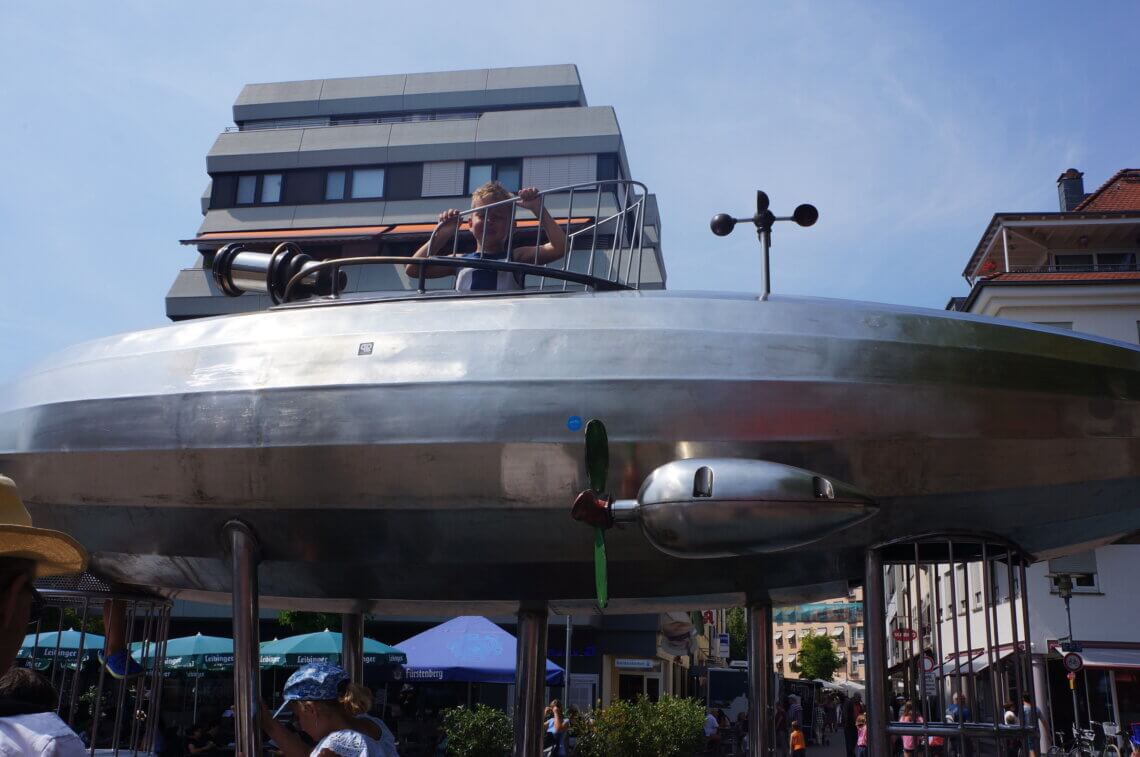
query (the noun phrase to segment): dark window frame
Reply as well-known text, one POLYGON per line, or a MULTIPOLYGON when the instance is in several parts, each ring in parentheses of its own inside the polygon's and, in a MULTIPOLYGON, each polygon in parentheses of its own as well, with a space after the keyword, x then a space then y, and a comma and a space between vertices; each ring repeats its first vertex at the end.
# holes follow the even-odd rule
POLYGON ((510 166, 518 168, 519 178, 519 189, 523 188, 523 160, 519 158, 510 158, 506 159, 472 160, 465 161, 464 170, 464 192, 463 196, 471 196, 476 187, 471 187, 471 168, 475 166, 490 165, 492 172, 492 181, 499 181, 499 172, 502 167, 510 166))
POLYGON ((228 207, 248 207, 281 205, 286 192, 287 177, 289 172, 284 170, 275 170, 255 173, 247 172, 239 172, 234 174, 235 178, 232 202, 228 207), (265 202, 261 200, 263 189, 264 177, 270 175, 281 175, 281 185, 277 201, 265 202), (241 178, 246 176, 255 176, 254 191, 254 202, 237 202, 241 178))
POLYGON ((325 191, 321 194, 324 198, 319 204, 334 204, 352 202, 383 201, 387 199, 389 194, 389 167, 395 164, 365 164, 367 165, 329 167, 325 170, 324 177, 325 191), (376 168, 383 171, 382 193, 381 197, 355 197, 351 195, 353 176, 357 170, 375 170, 376 168), (329 173, 341 172, 345 173, 342 199, 331 199, 327 197, 327 185, 329 173))

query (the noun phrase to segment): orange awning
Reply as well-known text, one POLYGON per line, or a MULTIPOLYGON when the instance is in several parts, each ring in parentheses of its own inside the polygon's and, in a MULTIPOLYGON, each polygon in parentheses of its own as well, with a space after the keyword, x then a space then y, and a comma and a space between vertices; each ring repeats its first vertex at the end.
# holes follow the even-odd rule
MULTIPOLYGON (((206 232, 190 239, 180 240, 183 245, 222 245, 237 242, 263 242, 267 243, 288 241, 299 242, 322 242, 367 241, 378 239, 382 236, 428 236, 435 227, 436 223, 411 223, 405 224, 293 229, 279 229, 248 231, 206 232)), ((531 229, 537 227, 538 219, 521 219, 516 221, 516 228, 531 229)), ((571 225, 580 226, 593 222, 589 217, 576 217, 570 220, 571 225)), ((567 224, 566 219, 556 219, 557 223, 563 227, 567 224)), ((461 227, 466 230, 469 224, 463 223, 461 227)))
POLYGON ((225 244, 233 242, 313 241, 359 241, 376 239, 393 227, 388 225, 295 229, 281 229, 248 231, 208 232, 191 239, 180 240, 182 244, 225 244))

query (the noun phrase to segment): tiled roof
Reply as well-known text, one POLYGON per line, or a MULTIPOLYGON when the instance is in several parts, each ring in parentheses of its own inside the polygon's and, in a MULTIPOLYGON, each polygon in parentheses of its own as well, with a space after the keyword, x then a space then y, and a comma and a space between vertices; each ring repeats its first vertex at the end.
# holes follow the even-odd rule
POLYGON ((1060 281, 1104 281, 1115 280, 1140 281, 1140 271, 1114 271, 1110 272, 1096 271, 1086 272, 1058 272, 1036 273, 1001 273, 985 278, 986 282, 1037 282, 1060 281))
POLYGON ((1105 184, 1089 195, 1074 208, 1074 212, 1112 212, 1140 210, 1140 169, 1122 169, 1110 178, 1105 184))

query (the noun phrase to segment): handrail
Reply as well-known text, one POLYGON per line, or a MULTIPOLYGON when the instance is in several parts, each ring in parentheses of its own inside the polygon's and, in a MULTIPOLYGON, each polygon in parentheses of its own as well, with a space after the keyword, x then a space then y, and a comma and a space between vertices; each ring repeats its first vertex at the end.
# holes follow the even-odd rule
MULTIPOLYGON (((213 278, 221 292, 232 297, 249 291, 267 294, 274 306, 317 293, 336 299, 348 280, 340 270, 346 266, 381 265, 403 265, 416 280, 418 294, 426 294, 429 268, 458 269, 473 268, 541 277, 538 291, 547 291, 546 278, 562 281, 562 292, 573 282, 596 291, 639 289, 644 260, 646 204, 650 193, 644 183, 623 179, 603 179, 561 186, 538 192, 533 260, 482 257, 486 246, 486 225, 475 256, 459 255, 461 224, 472 216, 510 205, 511 215, 503 252, 515 254, 514 239, 520 200, 517 196, 456 212, 450 253, 416 257, 379 255, 315 260, 292 241, 280 242, 271 253, 249 249, 243 242, 228 243, 215 254, 210 265, 213 278), (562 267, 539 263, 539 252, 543 243, 544 221, 566 226, 566 245, 562 253, 562 267), (575 197, 592 190, 592 215, 575 216, 575 197), (564 220, 560 209, 556 217, 547 210, 547 198, 554 194, 567 205, 564 220), (590 255, 585 274, 570 268, 576 252, 590 255), (603 217, 602 193, 617 207, 603 217), (604 273, 595 270, 599 252, 607 264, 604 273), (609 238, 608 250, 603 235, 609 238)), ((432 250, 443 223, 433 226, 425 250, 432 250)), ((449 270, 434 275, 449 275, 449 270)))
MULTIPOLYGON (((553 270, 527 263, 518 263, 491 259, 471 258, 457 258, 448 256, 420 258, 425 264, 438 265, 455 268, 471 268, 548 276, 569 282, 582 284, 600 291, 617 291, 634 289, 627 285, 571 271, 553 270)), ((392 264, 405 265, 409 264, 409 258, 404 256, 369 256, 363 257, 346 258, 310 263, 305 270, 294 275, 286 285, 281 301, 288 304, 293 287, 314 273, 328 269, 334 269, 348 265, 392 264)))
MULTIPOLYGON (((535 245, 536 262, 532 267, 542 268, 546 271, 557 270, 537 265, 537 255, 542 239, 542 219, 546 195, 569 194, 566 220, 568 230, 573 217, 573 199, 575 191, 591 187, 595 188, 596 200, 592 224, 573 233, 567 233, 568 245, 563 257, 564 262, 561 274, 569 273, 569 266, 573 251, 573 239, 586 231, 593 230, 590 252, 588 275, 592 277, 594 257, 597 251, 598 231, 601 226, 620 218, 623 223, 627 213, 635 207, 638 224, 634 230, 637 241, 638 265, 638 287, 640 282, 644 241, 643 227, 644 215, 644 205, 649 195, 647 186, 641 182, 629 179, 610 179, 575 183, 538 192, 540 203, 535 215, 538 220, 535 245), (609 185, 625 187, 624 207, 604 220, 599 220, 602 188, 609 185), (628 191, 630 187, 640 188, 642 195, 633 205, 629 205, 628 191)), ((512 247, 513 233, 517 218, 518 196, 513 197, 477 207, 459 211, 452 246, 452 257, 458 253, 459 235, 459 226, 464 218, 502 206, 510 205, 512 211, 507 246, 508 252, 512 247)), ((408 258, 406 264, 419 266, 418 291, 422 293, 426 291, 427 265, 408 258)), ((617 246, 620 234, 624 234, 624 225, 614 237, 610 267, 615 274, 612 280, 617 281, 621 269, 613 264, 613 255, 618 253, 617 246)), ((441 224, 437 224, 430 235, 426 246, 429 251, 441 224)), ((567 277, 540 273, 567 281, 574 281, 567 277)), ((632 265, 633 242, 631 238, 630 251, 632 265)), ((466 258, 469 262, 480 258, 466 258)))

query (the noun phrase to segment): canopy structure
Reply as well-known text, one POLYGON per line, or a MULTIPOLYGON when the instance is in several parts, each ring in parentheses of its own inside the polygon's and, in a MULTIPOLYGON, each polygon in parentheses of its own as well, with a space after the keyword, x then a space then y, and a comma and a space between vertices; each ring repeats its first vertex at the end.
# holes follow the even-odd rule
MULTIPOLYGON (((452 681, 482 683, 515 683, 517 638, 482 616, 460 616, 397 644, 408 655, 404 678, 409 681, 452 681)), ((550 684, 561 683, 563 669, 546 659, 546 681, 550 684)))
POLYGON ((57 659, 63 664, 73 666, 79 654, 81 636, 84 657, 89 659, 94 658, 98 651, 102 649, 104 644, 104 637, 90 632, 86 633, 72 629, 59 632, 52 632, 36 634, 29 634, 25 637, 17 655, 17 660, 26 660, 33 657, 32 663, 36 669, 42 670, 51 666, 53 660, 57 659))
MULTIPOLYGON (((339 663, 342 649, 342 633, 325 630, 318 632, 298 635, 262 643, 260 649, 262 667, 295 667, 309 663, 321 661, 339 663)), ((364 665, 405 664, 407 657, 403 651, 366 637, 364 641, 364 665)))

